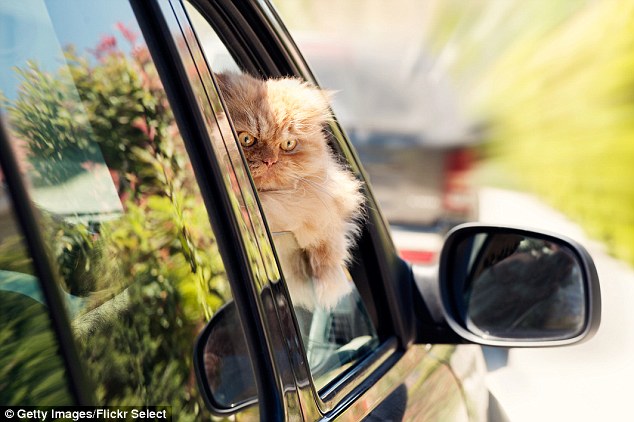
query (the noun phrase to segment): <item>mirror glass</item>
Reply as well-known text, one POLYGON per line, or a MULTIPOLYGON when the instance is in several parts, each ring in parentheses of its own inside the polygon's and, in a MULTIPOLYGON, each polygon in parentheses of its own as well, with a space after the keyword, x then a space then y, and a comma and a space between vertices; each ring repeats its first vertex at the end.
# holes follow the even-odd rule
POLYGON ((252 368, 244 336, 236 336, 235 332, 242 332, 238 314, 234 302, 230 301, 218 310, 199 338, 197 349, 198 371, 202 370, 203 374, 197 374, 202 380, 213 401, 214 409, 230 409, 251 404, 257 402, 257 390, 252 368))
POLYGON ((470 234, 457 243, 457 266, 454 270, 454 303, 465 327, 474 334, 486 338, 521 340, 549 340, 568 339, 574 337, 582 332, 586 318, 585 296, 583 274, 578 259, 572 250, 562 241, 550 238, 498 232, 470 234))

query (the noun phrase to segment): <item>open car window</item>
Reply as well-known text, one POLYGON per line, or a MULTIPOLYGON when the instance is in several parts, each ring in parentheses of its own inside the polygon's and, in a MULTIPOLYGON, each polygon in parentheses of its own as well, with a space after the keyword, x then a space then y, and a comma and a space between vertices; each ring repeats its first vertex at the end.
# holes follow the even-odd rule
MULTIPOLYGON (((272 215, 263 215, 269 222, 274 245, 281 268, 290 296, 310 370, 316 387, 320 389, 360 361, 379 345, 378 335, 363 301, 348 271, 342 266, 340 273, 342 278, 338 282, 349 285, 349 293, 338 301, 335 306, 324 306, 319 304, 315 291, 316 280, 311 276, 306 257, 306 251, 299 247, 295 234, 289 231, 277 231, 271 224, 272 215)), ((215 74, 229 72, 242 73, 242 69, 231 58, 231 54, 220 38, 207 21, 194 6, 186 2, 185 6, 192 25, 210 67, 215 74)), ((251 209, 253 223, 257 222, 259 213, 258 209, 251 209)), ((230 141, 224 140, 234 148, 239 145, 236 138, 230 141)), ((298 202, 298 209, 303 206, 298 202)), ((241 130, 233 125, 236 131, 241 130)), ((300 195, 296 201, 302 200, 300 195)))

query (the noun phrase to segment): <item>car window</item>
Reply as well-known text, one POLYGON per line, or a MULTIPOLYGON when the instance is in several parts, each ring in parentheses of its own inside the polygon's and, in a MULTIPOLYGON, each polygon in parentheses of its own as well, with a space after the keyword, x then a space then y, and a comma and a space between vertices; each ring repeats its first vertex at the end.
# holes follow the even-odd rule
POLYGON ((29 406, 36 405, 73 405, 73 400, 68 388, 64 365, 56 338, 52 329, 46 302, 38 279, 34 274, 31 260, 16 220, 12 206, 4 181, 2 170, 0 168, 0 343, 0 404, 29 406))
MULTIPOLYGON (((97 403, 111 405, 170 404, 175 420, 189 420, 208 416, 193 377, 192 349, 196 335, 219 308, 233 298, 206 209, 168 101, 129 2, 122 0, 103 2, 27 0, 18 7, 0 6, 0 26, 14 36, 1 39, 0 73, 2 104, 13 149, 19 151, 30 198, 39 212, 40 227, 59 278, 83 367, 94 381, 97 403)), ((226 340, 227 347, 244 341, 242 330, 233 330, 226 340)))
MULTIPOLYGON (((366 356, 379 345, 378 335, 362 299, 349 273, 342 267, 341 276, 341 283, 350 284, 350 292, 334 306, 322 306, 315 298, 314 286, 315 280, 308 275, 306 257, 292 232, 272 231, 272 237, 297 320, 312 377, 317 388, 321 388, 366 356)), ((231 55, 216 33, 202 15, 190 3, 185 3, 187 11, 208 63, 214 72, 242 72, 239 66, 231 59, 231 55)), ((232 144, 238 145, 235 138, 232 144)))

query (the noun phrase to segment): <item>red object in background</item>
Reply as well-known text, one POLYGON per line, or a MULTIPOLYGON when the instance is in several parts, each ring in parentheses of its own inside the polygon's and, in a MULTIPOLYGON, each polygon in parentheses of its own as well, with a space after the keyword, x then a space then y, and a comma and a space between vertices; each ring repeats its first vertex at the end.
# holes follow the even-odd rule
POLYGON ((398 254, 405 260, 413 264, 432 264, 436 259, 437 253, 432 251, 427 251, 411 250, 401 249, 398 254))
POLYGON ((472 189, 469 178, 469 173, 472 169, 474 162, 474 152, 467 148, 460 148, 452 151, 446 156, 445 163, 445 174, 442 199, 444 209, 449 211, 463 213, 469 213, 472 206, 473 208, 472 193, 472 189))

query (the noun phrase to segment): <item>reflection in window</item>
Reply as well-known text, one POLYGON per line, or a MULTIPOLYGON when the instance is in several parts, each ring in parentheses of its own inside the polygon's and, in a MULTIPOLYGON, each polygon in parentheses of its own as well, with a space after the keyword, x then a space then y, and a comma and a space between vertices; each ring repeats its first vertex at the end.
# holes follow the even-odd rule
POLYGON ((12 205, 5 187, 2 171, 0 171, 0 357, 0 405, 72 405, 73 401, 68 390, 65 369, 51 324, 45 299, 39 285, 39 281, 34 275, 31 259, 13 214, 12 205))
POLYGON ((237 64, 228 51, 226 47, 205 18, 200 13, 190 2, 185 2, 184 5, 202 48, 207 63, 214 72, 226 72, 224 71, 241 72, 237 64))
POLYGON ((114 405, 171 404, 176 420, 197 418, 205 409, 193 380, 191 355, 195 336, 211 316, 231 295, 206 210, 164 91, 130 6, 127 1, 58 3, 30 0, 21 14, 8 15, 18 38, 26 28, 38 28, 23 49, 4 56, 0 65, 0 79, 15 81, 1 85, 14 147, 23 147, 31 198, 41 211, 41 228, 53 254, 64 292, 80 306, 68 307, 81 357, 97 386, 95 393, 99 403, 114 405))

